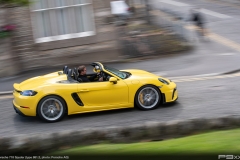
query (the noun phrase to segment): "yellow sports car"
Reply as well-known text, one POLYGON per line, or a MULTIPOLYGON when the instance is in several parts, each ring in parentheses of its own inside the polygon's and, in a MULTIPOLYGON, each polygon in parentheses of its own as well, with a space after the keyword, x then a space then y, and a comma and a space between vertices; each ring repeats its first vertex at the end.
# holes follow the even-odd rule
POLYGON ((13 96, 14 94, 13 106, 16 112, 17 113, 24 116, 37 116, 48 122, 55 122, 61 120, 65 115, 69 115, 81 113, 116 109, 125 108, 132 108, 135 106, 142 110, 149 110, 154 109, 159 106, 160 103, 175 102, 178 98, 178 93, 176 84, 170 80, 153 74, 143 70, 130 69, 128 70, 119 70, 109 67, 98 62, 92 63, 94 73, 86 75, 89 76, 96 74, 96 81, 86 82, 79 81, 77 68, 69 69, 66 65, 62 70, 45 75, 32 78, 22 82, 20 84, 14 83, 14 89, 13 96), (102 77, 104 81, 98 81, 98 77, 102 77))

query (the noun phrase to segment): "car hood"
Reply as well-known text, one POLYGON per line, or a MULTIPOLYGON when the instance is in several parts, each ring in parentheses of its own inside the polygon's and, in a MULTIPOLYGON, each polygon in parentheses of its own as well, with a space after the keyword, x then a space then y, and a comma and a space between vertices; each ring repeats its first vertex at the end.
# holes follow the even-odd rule
POLYGON ((19 91, 35 89, 41 86, 46 85, 52 84, 62 80, 66 80, 67 78, 67 76, 65 74, 61 75, 58 74, 58 72, 55 72, 41 76, 34 77, 26 80, 18 84, 19 83, 15 83, 14 85, 14 89, 19 91))
POLYGON ((128 69, 126 70, 120 70, 123 71, 129 72, 133 75, 130 77, 160 77, 154 74, 143 70, 133 69, 128 69))

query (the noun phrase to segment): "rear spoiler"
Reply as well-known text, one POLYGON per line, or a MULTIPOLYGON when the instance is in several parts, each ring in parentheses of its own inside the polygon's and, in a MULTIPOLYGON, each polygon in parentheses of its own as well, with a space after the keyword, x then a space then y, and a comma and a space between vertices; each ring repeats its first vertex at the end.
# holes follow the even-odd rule
POLYGON ((14 90, 19 91, 21 91, 20 86, 19 88, 20 84, 16 83, 14 83, 13 86, 14 90))

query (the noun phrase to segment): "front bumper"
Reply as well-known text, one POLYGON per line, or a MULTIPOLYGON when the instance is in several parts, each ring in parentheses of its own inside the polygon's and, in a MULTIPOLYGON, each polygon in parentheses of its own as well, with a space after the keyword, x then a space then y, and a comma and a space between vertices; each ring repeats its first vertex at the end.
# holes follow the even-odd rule
POLYGON ((163 103, 169 103, 174 102, 178 100, 178 92, 177 87, 175 88, 174 89, 169 91, 169 92, 162 93, 163 101, 163 103))

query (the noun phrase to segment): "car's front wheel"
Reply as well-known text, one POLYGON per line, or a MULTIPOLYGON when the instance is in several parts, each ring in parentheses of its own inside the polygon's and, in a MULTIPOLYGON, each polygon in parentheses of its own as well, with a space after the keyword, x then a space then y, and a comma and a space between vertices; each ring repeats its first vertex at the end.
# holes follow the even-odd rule
POLYGON ((50 122, 55 122, 59 121, 65 116, 66 110, 66 105, 62 98, 61 98, 57 96, 46 96, 48 97, 44 97, 40 102, 37 109, 37 113, 40 118, 45 121, 50 122))
POLYGON ((138 108, 142 110, 148 110, 155 109, 159 104, 161 100, 160 92, 158 88, 154 86, 150 85, 146 85, 146 86, 141 87, 138 91, 135 97, 135 102, 138 108))

